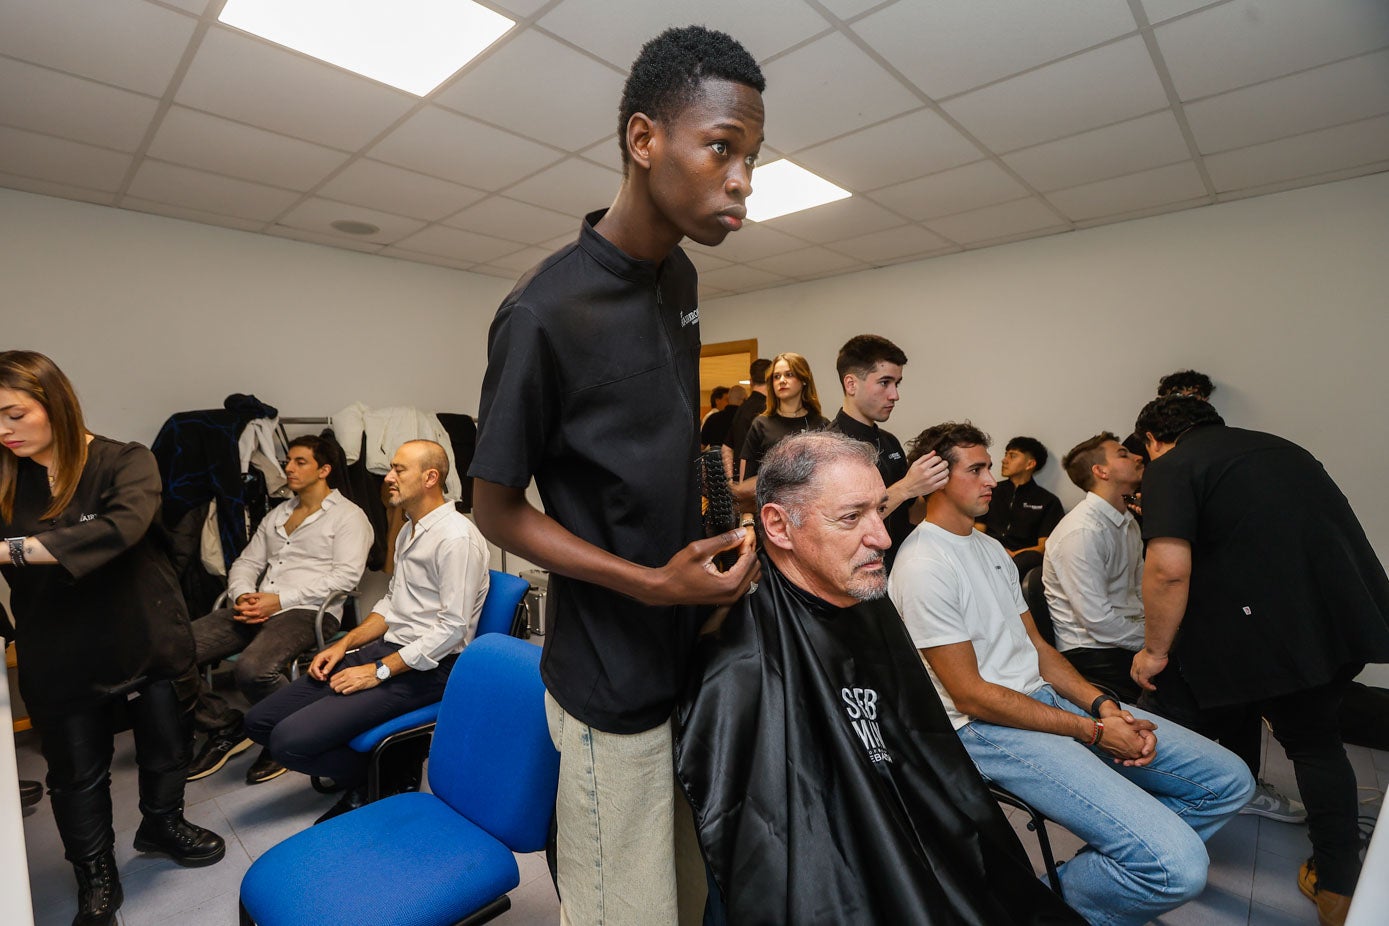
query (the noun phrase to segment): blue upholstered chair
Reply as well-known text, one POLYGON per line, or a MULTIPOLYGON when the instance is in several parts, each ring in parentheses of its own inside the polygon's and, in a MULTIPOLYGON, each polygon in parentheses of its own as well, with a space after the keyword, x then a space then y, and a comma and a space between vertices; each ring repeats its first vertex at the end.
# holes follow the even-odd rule
MULTIPOLYGON (((438 702, 400 715, 354 737, 349 744, 353 750, 370 756, 367 784, 367 801, 376 801, 381 795, 381 774, 382 758, 390 749, 421 738, 427 738, 433 729, 440 707, 438 702)), ((480 614, 474 640, 486 634, 505 634, 516 636, 518 628, 525 627, 524 597, 529 589, 528 581, 511 574, 490 570, 488 592, 480 614)))
POLYGON ((544 847, 554 809, 559 757, 549 738, 539 671, 540 647, 495 632, 478 638, 461 654, 451 674, 439 714, 429 762, 430 794, 414 792, 394 795, 305 830, 270 849, 250 867, 241 884, 241 922, 246 926, 381 926, 388 923, 416 926, 468 926, 488 920, 511 907, 507 893, 520 883, 513 852, 534 852, 544 847))

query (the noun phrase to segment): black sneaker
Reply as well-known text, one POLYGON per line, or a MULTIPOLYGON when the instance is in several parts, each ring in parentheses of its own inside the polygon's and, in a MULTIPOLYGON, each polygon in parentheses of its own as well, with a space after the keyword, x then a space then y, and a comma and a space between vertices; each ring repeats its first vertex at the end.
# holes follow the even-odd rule
POLYGON ((263 747, 259 755, 246 773, 246 784, 257 784, 266 782, 278 777, 287 771, 286 767, 282 765, 272 758, 267 748, 263 747))
POLYGON ((251 747, 254 742, 245 736, 243 725, 239 724, 210 734, 202 748, 192 761, 187 774, 187 781, 198 780, 219 771, 231 757, 251 747))

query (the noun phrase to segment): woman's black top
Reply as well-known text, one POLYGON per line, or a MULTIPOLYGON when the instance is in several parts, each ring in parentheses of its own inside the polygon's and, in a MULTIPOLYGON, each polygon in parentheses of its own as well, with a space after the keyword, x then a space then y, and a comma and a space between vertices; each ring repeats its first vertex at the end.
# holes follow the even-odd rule
POLYGON ((19 459, 13 521, 0 524, 4 536, 35 536, 55 556, 58 565, 0 566, 11 589, 11 608, 16 631, 20 691, 27 705, 36 713, 97 700, 142 678, 190 680, 194 663, 194 644, 184 601, 167 554, 167 543, 160 520, 161 480, 152 453, 139 443, 124 444, 97 436, 88 445, 88 458, 72 501, 55 519, 42 518, 50 499, 46 468, 27 459, 19 459))
POLYGON ((787 436, 804 431, 826 429, 830 422, 822 416, 811 412, 807 408, 807 415, 800 417, 787 417, 775 412, 770 415, 760 415, 755 418, 743 443, 740 459, 746 463, 742 478, 756 477, 765 454, 787 436))

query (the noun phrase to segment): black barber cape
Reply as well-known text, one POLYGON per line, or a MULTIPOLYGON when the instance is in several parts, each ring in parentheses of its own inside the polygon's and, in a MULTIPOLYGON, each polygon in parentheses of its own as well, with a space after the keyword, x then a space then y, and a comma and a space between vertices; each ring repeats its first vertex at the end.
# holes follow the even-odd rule
POLYGON ((897 612, 886 598, 844 610, 799 590, 763 555, 760 587, 707 626, 697 648, 692 688, 677 709, 676 770, 693 808, 702 846, 724 896, 731 924, 1041 924, 1084 923, 1035 876, 1022 846, 959 741, 897 612))

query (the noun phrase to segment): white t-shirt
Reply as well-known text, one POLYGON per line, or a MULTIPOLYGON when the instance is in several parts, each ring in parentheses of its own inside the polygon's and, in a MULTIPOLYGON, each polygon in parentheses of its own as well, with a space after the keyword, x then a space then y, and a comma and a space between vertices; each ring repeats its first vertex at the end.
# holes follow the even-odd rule
MULTIPOLYGON (((1039 672, 1038 655, 1019 616, 1027 610, 1012 558, 999 542, 976 530, 962 537, 929 522, 922 522, 903 543, 889 578, 889 595, 904 620, 918 650, 968 641, 973 645, 982 679, 1028 695, 1045 684, 1039 672)), ((952 699, 928 664, 927 669, 956 730, 973 720, 956 710, 952 699)))

